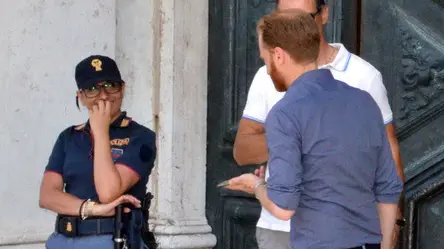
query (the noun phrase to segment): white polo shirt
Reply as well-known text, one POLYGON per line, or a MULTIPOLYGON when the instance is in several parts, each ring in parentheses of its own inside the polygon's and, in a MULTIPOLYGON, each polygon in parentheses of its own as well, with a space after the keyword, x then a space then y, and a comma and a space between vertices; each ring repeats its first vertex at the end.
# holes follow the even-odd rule
MULTIPOLYGON (((336 57, 331 63, 319 67, 330 69, 335 79, 342 81, 353 87, 366 91, 371 95, 379 107, 385 124, 392 122, 393 116, 389 103, 385 86, 382 81, 382 77, 379 71, 370 64, 361 58, 351 53, 341 44, 329 44, 339 49, 336 57)), ((257 72, 253 80, 249 90, 247 101, 242 117, 248 119, 258 122, 264 123, 267 116, 272 107, 284 96, 285 92, 277 92, 265 66, 263 66, 257 72)), ((261 216, 256 226, 266 229, 290 232, 290 222, 280 220, 274 217, 266 210, 262 207, 261 216)), ((269 178, 268 166, 265 177, 269 178)))

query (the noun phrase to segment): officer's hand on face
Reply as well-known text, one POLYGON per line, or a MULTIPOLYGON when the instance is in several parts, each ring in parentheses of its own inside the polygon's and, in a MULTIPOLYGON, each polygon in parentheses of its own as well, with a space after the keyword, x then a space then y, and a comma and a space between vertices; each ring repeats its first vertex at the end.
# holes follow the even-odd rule
POLYGON ((109 126, 111 122, 111 103, 108 101, 99 100, 97 105, 95 105, 91 108, 89 110, 89 119, 90 125, 94 135, 96 135, 99 133, 104 132, 108 135, 109 127, 109 126))
POLYGON ((254 189, 257 184, 264 181, 260 177, 254 174, 243 174, 243 175, 236 177, 233 178, 229 180, 229 183, 225 188, 233 190, 241 191, 246 192, 252 194, 254 194, 254 189))
MULTIPOLYGON (((92 215, 95 216, 113 216, 115 213, 115 208, 119 205, 123 203, 129 203, 133 205, 134 207, 139 208, 141 207, 141 203, 138 199, 133 196, 129 195, 123 195, 118 198, 112 202, 107 204, 97 204, 93 206, 92 211, 92 215)), ((130 209, 126 208, 123 210, 127 213, 130 212, 130 209)))

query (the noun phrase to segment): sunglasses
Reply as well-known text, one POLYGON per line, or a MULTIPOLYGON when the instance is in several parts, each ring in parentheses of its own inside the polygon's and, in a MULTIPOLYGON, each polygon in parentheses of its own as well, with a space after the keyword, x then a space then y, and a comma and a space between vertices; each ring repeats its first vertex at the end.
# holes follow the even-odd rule
POLYGON ((88 98, 94 98, 100 95, 102 90, 106 92, 108 94, 113 94, 119 92, 122 88, 122 83, 114 82, 104 82, 106 83, 100 85, 96 85, 86 89, 81 89, 80 91, 88 98))

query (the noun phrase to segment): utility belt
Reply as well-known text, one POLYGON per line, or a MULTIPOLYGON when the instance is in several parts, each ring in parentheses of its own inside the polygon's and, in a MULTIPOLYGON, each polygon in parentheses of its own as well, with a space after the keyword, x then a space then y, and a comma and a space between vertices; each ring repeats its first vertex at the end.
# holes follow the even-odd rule
POLYGON ((102 235, 113 235, 113 239, 115 244, 115 248, 135 248, 139 249, 142 241, 150 248, 156 248, 157 246, 153 233, 149 231, 149 226, 148 222, 149 214, 149 210, 153 196, 148 192, 142 202, 142 209, 132 209, 130 213, 123 213, 124 205, 119 205, 116 209, 116 215, 113 217, 93 217, 83 220, 78 216, 72 216, 58 215, 56 220, 55 229, 56 232, 70 238, 87 236, 102 235))
POLYGON ((123 214, 124 206, 118 206, 119 210, 119 214, 114 217, 93 217, 83 220, 79 217, 58 215, 56 222, 56 232, 70 238, 78 238, 86 236, 108 235, 112 235, 115 246, 115 248, 137 248, 137 249, 141 248, 142 240, 142 229, 144 221, 141 210, 137 209, 133 209, 130 213, 123 214))
POLYGON ((55 231, 67 237, 78 237, 87 236, 100 235, 113 234, 114 230, 115 218, 113 217, 94 217, 89 219, 83 220, 77 216, 68 216, 58 215, 56 221, 55 227, 55 231))

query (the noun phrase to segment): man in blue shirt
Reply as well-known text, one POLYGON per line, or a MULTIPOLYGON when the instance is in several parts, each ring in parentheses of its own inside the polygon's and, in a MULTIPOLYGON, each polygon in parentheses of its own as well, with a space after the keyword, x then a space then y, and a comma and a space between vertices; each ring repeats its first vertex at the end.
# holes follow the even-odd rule
POLYGON ((276 217, 283 220, 291 220, 290 244, 293 249, 319 249, 376 248, 391 249, 397 209, 397 203, 402 190, 402 183, 399 179, 387 139, 381 114, 376 103, 368 93, 334 79, 330 71, 325 69, 318 70, 316 62, 319 51, 320 36, 316 24, 310 15, 300 10, 293 10, 275 12, 262 18, 258 25, 259 49, 276 89, 287 94, 271 109, 265 123, 269 160, 270 176, 266 184, 262 178, 250 173, 231 179, 228 188, 254 193, 263 207, 276 217))

